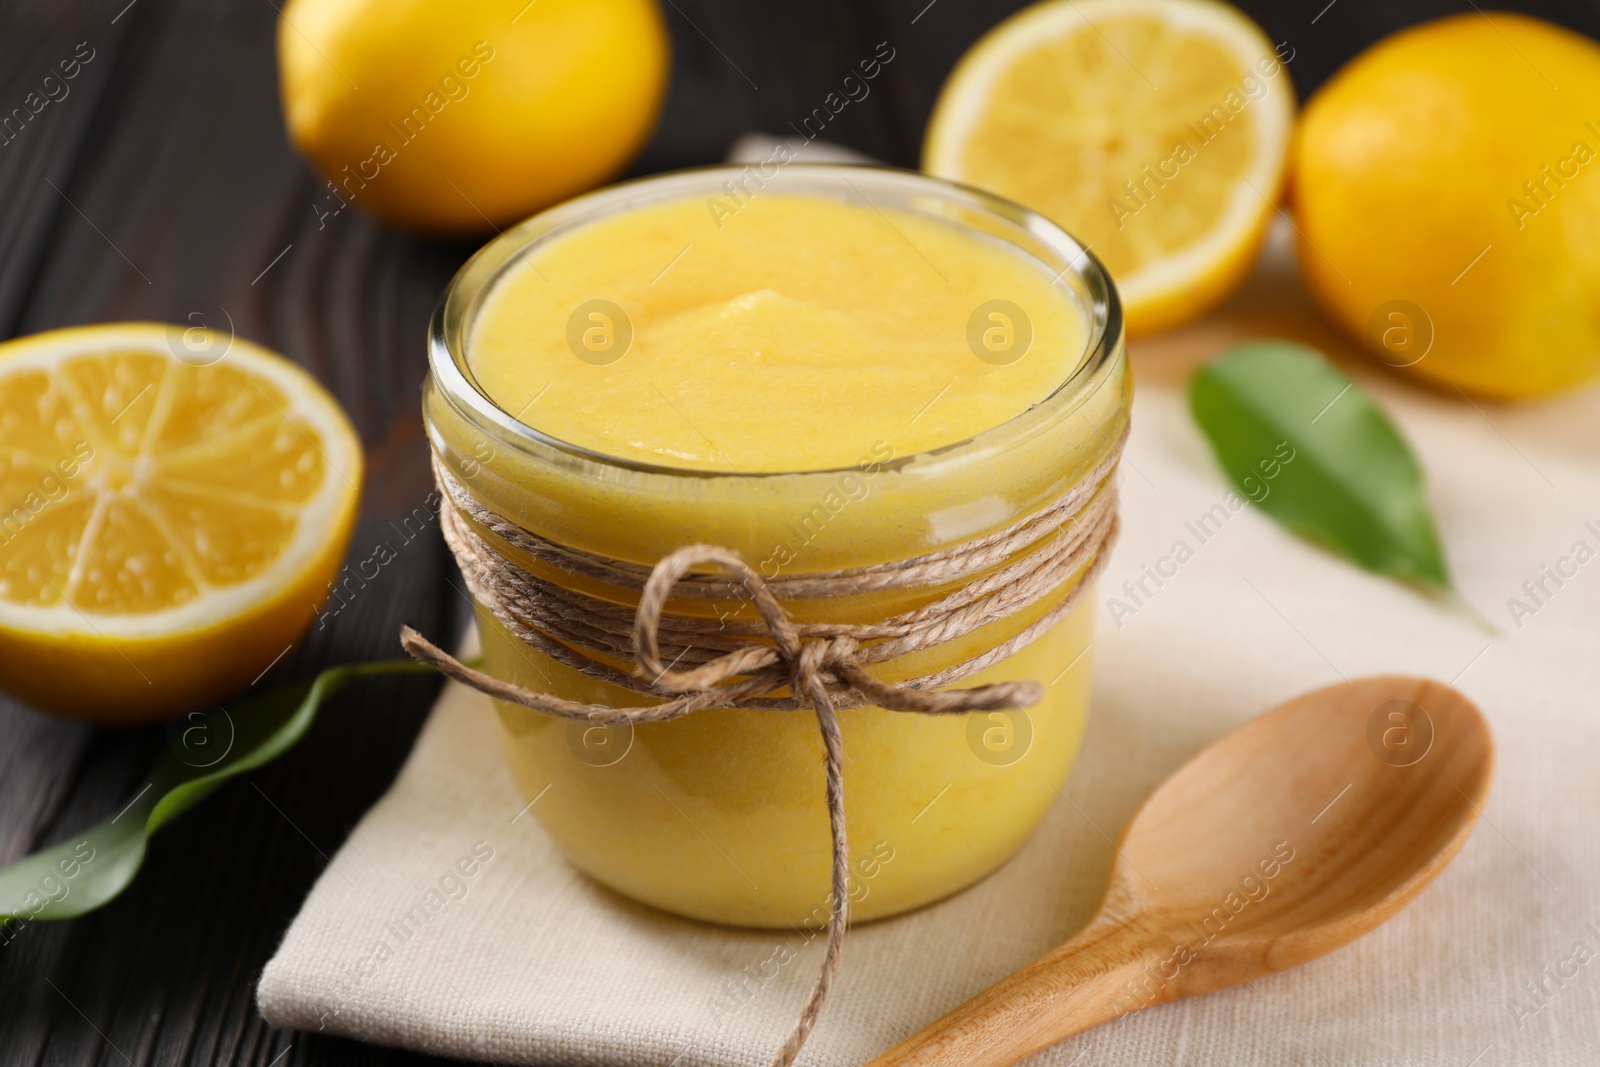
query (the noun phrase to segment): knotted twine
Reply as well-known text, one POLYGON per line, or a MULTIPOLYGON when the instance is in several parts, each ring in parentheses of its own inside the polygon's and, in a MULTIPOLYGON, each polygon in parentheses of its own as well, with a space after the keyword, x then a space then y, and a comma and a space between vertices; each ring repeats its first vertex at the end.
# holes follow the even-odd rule
POLYGON ((1102 570, 1117 533, 1115 473, 1125 435, 1097 467, 1053 504, 996 532, 963 544, 899 561, 828 572, 764 578, 731 549, 701 543, 678 548, 649 568, 553 542, 516 524, 480 502, 434 457, 442 531, 474 596, 512 635, 574 670, 661 702, 645 706, 585 704, 524 688, 464 665, 408 626, 402 629, 401 644, 410 655, 484 695, 560 717, 604 725, 666 722, 708 708, 814 711, 823 740, 832 856, 828 937, 819 973, 798 1020, 771 1065, 791 1067, 813 1028, 837 972, 848 915, 848 852, 843 795, 843 750, 837 710, 870 705, 894 711, 936 715, 1030 707, 1044 696, 1037 681, 1012 681, 939 691, 1015 653, 1065 617, 1102 570), (938 645, 1015 614, 1048 597, 1076 575, 1074 588, 1022 630, 987 651, 936 672, 889 684, 875 678, 866 667, 938 645), (953 585, 954 589, 925 605, 874 624, 795 622, 781 602, 860 595, 881 590, 937 590, 953 585), (574 590, 527 570, 496 549, 473 525, 543 564, 638 595, 635 609, 574 590), (760 615, 760 623, 666 612, 670 600, 751 601, 760 615), (634 662, 636 670, 623 670, 609 661, 634 662))

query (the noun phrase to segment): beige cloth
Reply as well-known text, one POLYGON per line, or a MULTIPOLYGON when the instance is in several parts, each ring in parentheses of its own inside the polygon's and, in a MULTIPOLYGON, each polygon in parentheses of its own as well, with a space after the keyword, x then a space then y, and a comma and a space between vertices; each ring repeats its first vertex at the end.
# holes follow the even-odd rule
MULTIPOLYGON (((1500 636, 1293 538, 1248 506, 1201 545, 1186 525, 1226 496, 1227 487, 1186 409, 1182 388, 1194 363, 1239 338, 1293 336, 1345 357, 1352 350, 1311 307, 1294 278, 1280 231, 1261 268, 1228 308, 1190 329, 1133 346, 1139 395, 1123 478, 1124 534, 1098 596, 1094 711, 1082 755, 1060 803, 1022 854, 990 879, 941 905, 850 932, 840 979, 801 1064, 857 1065, 1073 933, 1098 903, 1114 839, 1141 798, 1197 749, 1284 698, 1347 677, 1398 670, 1454 680, 1488 712, 1500 746, 1498 778, 1481 824, 1451 868, 1390 924, 1331 956, 1250 986, 1157 1008, 1070 1039, 1034 1061, 1048 1065, 1473 1065, 1597 1063, 1600 1047, 1600 811, 1600 562, 1587 562, 1518 626, 1506 603, 1581 541, 1600 551, 1600 391, 1512 409, 1423 392, 1351 358, 1345 363, 1394 416, 1431 474, 1430 492, 1463 596, 1502 631, 1500 636), (1114 622, 1106 600, 1183 539, 1195 553, 1139 610, 1114 622)), ((694 925, 628 903, 573 872, 542 834, 499 763, 490 710, 478 695, 448 687, 395 786, 355 830, 318 882, 260 981, 259 1006, 270 1022, 495 1062, 683 1067, 764 1064, 793 1021, 815 972, 820 941, 694 925), (420 903, 428 921, 403 920, 420 903)))

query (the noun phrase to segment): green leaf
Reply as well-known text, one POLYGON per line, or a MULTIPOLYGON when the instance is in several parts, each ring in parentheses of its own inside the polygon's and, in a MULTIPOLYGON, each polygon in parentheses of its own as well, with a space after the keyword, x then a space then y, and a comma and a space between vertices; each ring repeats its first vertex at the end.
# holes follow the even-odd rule
POLYGON ((322 703, 353 680, 378 675, 405 673, 432 673, 432 669, 407 659, 348 665, 325 670, 309 682, 293 683, 245 700, 230 710, 220 708, 173 721, 168 742, 145 787, 114 817, 59 844, 33 854, 0 871, 0 927, 12 920, 58 920, 76 917, 115 899, 135 877, 145 856, 147 837, 181 813, 191 808, 225 780, 261 766, 283 754, 305 734, 322 703))
POLYGON ((1341 553, 1369 571, 1449 590, 1450 577, 1426 498, 1422 470, 1392 423, 1372 399, 1318 351, 1284 341, 1242 343, 1200 368, 1190 381, 1190 409, 1238 491, 1287 528, 1341 553))

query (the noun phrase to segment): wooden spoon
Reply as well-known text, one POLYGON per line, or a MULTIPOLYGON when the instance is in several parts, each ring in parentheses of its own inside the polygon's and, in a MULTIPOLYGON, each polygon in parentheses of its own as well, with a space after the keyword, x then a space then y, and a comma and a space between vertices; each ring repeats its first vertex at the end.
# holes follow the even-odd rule
POLYGON ((1241 983, 1304 963, 1358 938, 1392 916, 1437 876, 1470 835, 1491 783, 1494 742, 1481 712, 1459 690, 1421 678, 1384 675, 1317 690, 1273 709, 1202 751, 1170 777, 1143 805, 1124 830, 1101 909, 1075 937, 873 1060, 869 1067, 1002 1067, 1078 1032, 1144 1007, 1241 983))

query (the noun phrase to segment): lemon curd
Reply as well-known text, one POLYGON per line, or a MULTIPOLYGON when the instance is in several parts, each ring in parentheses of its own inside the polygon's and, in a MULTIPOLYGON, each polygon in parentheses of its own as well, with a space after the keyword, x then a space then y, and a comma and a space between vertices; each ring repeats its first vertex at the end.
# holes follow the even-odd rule
MULTIPOLYGON (((769 577, 880 564, 962 544, 1047 507, 1106 459, 1124 432, 1129 390, 1116 297, 1098 264, 1066 233, 1015 205, 933 179, 865 168, 788 167, 779 176, 718 169, 651 179, 584 197, 529 220, 484 249, 458 274, 434 319, 425 410, 433 449, 471 494, 540 536, 646 566, 688 542, 724 544, 769 577)), ((498 704, 504 753, 531 814, 579 869, 628 896, 683 915, 739 925, 820 927, 828 911, 829 848, 821 739, 811 713, 711 709, 669 723, 604 728, 498 704)), ((1036 641, 960 684, 1031 678, 1047 686, 1043 703, 1025 711, 934 717, 861 708, 841 712, 854 917, 881 917, 943 897, 982 877, 1014 854, 1049 808, 1076 755, 1086 717, 1090 675, 1090 610, 1087 598, 1036 641)), ((573 700, 625 706, 648 699, 575 672, 518 641, 480 608, 485 666, 499 677, 573 700)), ((889 681, 929 673, 978 655, 1022 629, 1069 592, 1076 579, 1028 610, 874 670, 889 681)), ((906 590, 787 604, 797 619, 869 623, 920 606, 946 591, 906 590)), ((518 563, 570 587, 628 603, 628 595, 515 555, 518 563)), ((755 618, 748 603, 673 603, 711 618, 755 618)))
POLYGON ((1040 264, 937 220, 856 202, 775 192, 753 197, 733 218, 711 213, 703 198, 676 199, 603 219, 550 240, 492 290, 468 338, 468 366, 493 402, 553 437, 618 457, 659 464, 752 473, 851 467, 885 444, 900 456, 954 443, 1008 420, 1047 396, 1082 361, 1088 325, 1084 314, 1040 264), (995 363, 976 357, 968 344, 968 321, 974 310, 1002 295, 1024 314, 980 319, 979 349, 995 363))

